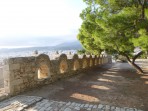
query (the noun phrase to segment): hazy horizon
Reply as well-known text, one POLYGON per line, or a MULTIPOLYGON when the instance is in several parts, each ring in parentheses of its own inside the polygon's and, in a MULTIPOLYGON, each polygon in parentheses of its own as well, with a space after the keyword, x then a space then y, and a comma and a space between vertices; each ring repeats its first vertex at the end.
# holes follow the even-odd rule
MULTIPOLYGON (((52 47, 57 46, 62 44, 67 43, 80 42, 77 40, 69 40, 65 41, 59 41, 55 43, 51 43, 46 45, 45 44, 41 45, 32 46, 34 45, 30 46, 32 45, 23 46, 25 45, 21 46, 22 45, 16 46, 0 46, 0 49, 11 49, 22 48, 26 48, 39 47, 49 47, 47 46, 51 47, 50 46, 52 47)), ((52 40, 51 42, 53 42, 52 40)), ((49 41, 48 40, 48 42, 49 42, 49 41)))
POLYGON ((82 0, 77 1, 67 0, 58 0, 52 1, 46 0, 40 1, 42 0, 27 0, 23 1, 17 0, 6 0, 4 1, 0 1, 0 48, 12 48, 27 47, 48 46, 52 46, 65 42, 73 41, 77 40, 76 37, 78 33, 78 30, 82 22, 79 16, 80 12, 81 13, 82 9, 84 9, 85 5, 82 0))

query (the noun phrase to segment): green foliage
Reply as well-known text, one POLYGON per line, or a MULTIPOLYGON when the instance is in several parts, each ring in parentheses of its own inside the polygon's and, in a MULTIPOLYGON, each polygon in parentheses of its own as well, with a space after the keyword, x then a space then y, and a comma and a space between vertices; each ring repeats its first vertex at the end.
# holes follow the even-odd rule
POLYGON ((143 46, 141 48, 143 49, 141 50, 147 51, 148 49, 148 33, 145 29, 141 29, 138 31, 139 37, 138 38, 134 38, 133 41, 135 46, 143 46))
POLYGON ((81 55, 81 54, 85 54, 86 51, 83 49, 82 50, 78 50, 77 53, 81 55))
MULTIPOLYGON (((83 45, 84 48, 88 51, 95 54, 99 54, 104 50, 111 54, 115 54, 117 53, 121 55, 125 54, 131 56, 133 55, 134 48, 137 46, 142 47, 140 48, 144 51, 148 50, 148 32, 147 34, 148 28, 148 9, 145 8, 145 18, 141 18, 142 7, 139 3, 138 1, 132 0, 83 0, 87 5, 88 7, 81 12, 80 16, 83 21, 83 22, 79 31, 78 38, 83 45)), ((147 3, 146 2, 145 7, 147 7, 147 3)))
POLYGON ((148 9, 146 9, 145 12, 145 14, 148 20, 148 9))
POLYGON ((90 56, 90 53, 84 49, 80 50, 78 50, 77 53, 81 55, 82 54, 89 54, 90 56))

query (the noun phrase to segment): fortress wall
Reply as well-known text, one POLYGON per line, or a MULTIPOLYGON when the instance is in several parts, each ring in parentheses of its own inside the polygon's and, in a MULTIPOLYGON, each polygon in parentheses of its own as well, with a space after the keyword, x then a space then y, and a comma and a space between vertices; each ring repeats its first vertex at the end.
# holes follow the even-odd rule
POLYGON ((3 69, 4 68, 0 67, 0 80, 4 79, 3 78, 3 69))
POLYGON ((50 58, 48 55, 42 54, 36 57, 35 56, 31 57, 24 57, 10 58, 6 60, 5 59, 5 64, 3 68, 5 92, 9 94, 7 95, 16 95, 20 93, 28 90, 34 88, 39 87, 44 85, 49 84, 63 78, 79 73, 83 71, 89 70, 91 68, 111 62, 110 57, 100 56, 102 57, 89 55, 79 55, 75 54, 75 55, 68 56, 64 54, 58 56, 54 59, 50 60, 50 58))

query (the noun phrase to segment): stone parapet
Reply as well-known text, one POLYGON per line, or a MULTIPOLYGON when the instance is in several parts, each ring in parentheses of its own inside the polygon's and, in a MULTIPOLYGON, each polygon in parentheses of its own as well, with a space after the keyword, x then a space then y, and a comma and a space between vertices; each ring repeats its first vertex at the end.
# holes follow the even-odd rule
POLYGON ((91 68, 108 63, 111 63, 111 57, 109 56, 104 56, 84 55, 76 55, 78 54, 72 55, 67 56, 69 55, 62 54, 55 57, 57 58, 49 60, 51 59, 50 58, 49 56, 44 54, 40 54, 39 56, 35 57, 36 56, 28 57, 19 57, 6 59, 4 62, 5 63, 3 67, 4 83, 5 93, 6 93, 11 96, 14 95, 16 95, 20 93, 28 90, 34 88, 39 87, 44 85, 49 84, 63 78, 76 74, 80 72, 88 70, 91 68))

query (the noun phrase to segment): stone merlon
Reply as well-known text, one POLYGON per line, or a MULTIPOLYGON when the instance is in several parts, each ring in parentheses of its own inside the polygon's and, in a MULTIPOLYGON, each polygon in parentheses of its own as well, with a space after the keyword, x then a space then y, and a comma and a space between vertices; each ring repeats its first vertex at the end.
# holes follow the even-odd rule
POLYGON ((3 66, 4 84, 5 91, 8 95, 12 96, 28 90, 34 88, 39 87, 44 85, 49 84, 63 78, 88 70, 99 65, 108 64, 106 63, 111 63, 111 57, 109 56, 104 56, 84 55, 76 55, 78 54, 72 55, 67 55, 63 54, 59 55, 55 55, 55 58, 50 59, 49 55, 41 54, 37 56, 27 57, 19 57, 6 59, 4 63, 6 64, 3 66))

